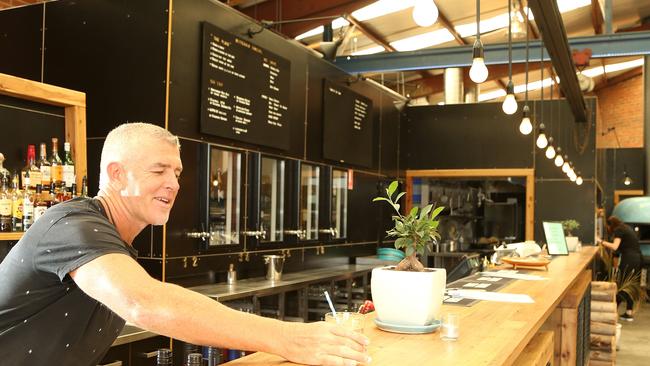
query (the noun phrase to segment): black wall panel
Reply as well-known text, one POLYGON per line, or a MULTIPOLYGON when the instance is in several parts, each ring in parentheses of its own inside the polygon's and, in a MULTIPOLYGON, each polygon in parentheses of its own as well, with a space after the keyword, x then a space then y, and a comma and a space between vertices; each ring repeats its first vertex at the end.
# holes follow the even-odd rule
POLYGON ((123 122, 143 121, 164 126, 167 37, 167 1, 118 1, 86 0, 82 1, 54 1, 46 4, 46 46, 44 70, 44 82, 85 92, 87 99, 87 137, 105 137, 112 128, 123 122))
POLYGON ((174 8, 171 62, 170 107, 170 116, 169 129, 177 135, 232 146, 302 158, 304 146, 305 110, 307 63, 307 53, 271 31, 265 31, 256 35, 249 41, 283 57, 291 61, 291 92, 289 108, 290 132, 290 149, 286 151, 247 144, 209 135, 200 134, 199 129, 201 85, 200 81, 201 63, 201 22, 206 21, 213 24, 226 31, 247 39, 246 33, 249 28, 259 29, 258 25, 240 13, 227 6, 203 0, 188 0, 174 3, 174 8))
POLYGON ((532 135, 526 136, 521 135, 518 130, 521 115, 506 116, 502 111, 500 103, 480 103, 437 106, 428 106, 406 107, 407 119, 402 121, 400 151, 401 165, 402 169, 438 169, 521 168, 533 168, 533 149, 534 143, 532 135))
POLYGON ((379 181, 378 177, 365 174, 358 172, 354 172, 354 186, 352 190, 348 190, 348 242, 376 241, 378 238, 381 211, 378 205, 371 200, 378 196, 378 185, 379 181))
POLYGON ((0 95, 0 122, 2 130, 0 134, 0 151, 5 157, 4 167, 12 172, 19 171, 26 165, 27 149, 27 144, 35 144, 37 160, 39 155, 39 144, 44 141, 47 145, 48 157, 51 150, 51 138, 56 136, 59 140, 59 151, 63 152, 63 143, 65 136, 65 121, 63 108, 40 104, 0 95))
POLYGON ((595 187, 593 181, 585 181, 581 186, 563 181, 537 181, 535 185, 535 233, 534 238, 538 243, 546 241, 543 231, 542 221, 560 221, 570 219, 576 219, 581 225, 577 233, 575 233, 583 243, 594 243, 595 198, 595 187))
POLYGON ((0 72, 11 75, 37 81, 41 81, 41 61, 43 4, 29 6, 0 11, 0 56, 0 72))
POLYGON ((400 141, 399 137, 401 132, 400 126, 404 116, 395 106, 392 98, 381 97, 382 112, 381 119, 379 126, 379 163, 379 173, 389 177, 400 177, 404 176, 403 170, 401 170, 399 165, 400 141))
POLYGON ((605 211, 607 215, 611 214, 614 207, 614 190, 645 190, 644 182, 645 172, 645 156, 643 148, 621 148, 619 149, 600 149, 604 156, 604 165, 603 180, 601 183, 604 193, 604 201, 605 211), (624 185, 624 172, 626 171, 632 181, 628 186, 624 185))

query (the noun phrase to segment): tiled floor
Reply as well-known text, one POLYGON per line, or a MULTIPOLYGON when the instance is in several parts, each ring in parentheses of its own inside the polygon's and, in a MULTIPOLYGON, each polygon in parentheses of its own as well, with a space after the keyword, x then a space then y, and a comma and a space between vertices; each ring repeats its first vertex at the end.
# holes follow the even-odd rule
MULTIPOLYGON (((650 364, 650 304, 646 302, 636 314, 633 322, 621 321, 622 325, 622 330, 618 353, 617 354, 617 365, 622 366, 638 366, 650 364)), ((621 308, 621 314, 623 309, 621 308)))

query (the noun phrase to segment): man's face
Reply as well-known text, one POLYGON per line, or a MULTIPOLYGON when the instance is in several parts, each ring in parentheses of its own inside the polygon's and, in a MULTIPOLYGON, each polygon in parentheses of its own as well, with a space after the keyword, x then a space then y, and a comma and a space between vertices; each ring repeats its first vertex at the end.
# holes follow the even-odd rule
POLYGON ((176 196, 180 187, 178 181, 182 169, 182 165, 178 148, 172 144, 160 141, 145 141, 140 144, 138 151, 134 153, 133 158, 124 165, 127 183, 121 194, 127 203, 127 209, 134 224, 155 225, 162 225, 166 223, 176 196))

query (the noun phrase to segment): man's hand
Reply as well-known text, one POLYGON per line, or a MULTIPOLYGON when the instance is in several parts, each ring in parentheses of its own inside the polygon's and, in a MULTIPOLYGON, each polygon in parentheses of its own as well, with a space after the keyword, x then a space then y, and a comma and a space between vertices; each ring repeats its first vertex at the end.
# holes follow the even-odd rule
POLYGON ((361 334, 341 326, 322 322, 305 324, 301 323, 285 323, 284 337, 286 341, 286 347, 279 354, 293 362, 311 365, 344 366, 352 366, 358 363, 370 363, 371 359, 367 354, 365 347, 369 344, 368 338, 361 334))

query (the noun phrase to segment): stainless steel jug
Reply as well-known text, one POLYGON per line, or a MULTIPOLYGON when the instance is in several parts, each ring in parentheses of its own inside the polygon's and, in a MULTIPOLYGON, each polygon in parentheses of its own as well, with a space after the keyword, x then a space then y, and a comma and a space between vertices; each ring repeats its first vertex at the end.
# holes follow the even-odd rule
POLYGON ((266 280, 277 281, 281 280, 282 273, 285 257, 281 255, 263 255, 264 261, 267 266, 266 276, 266 280))

